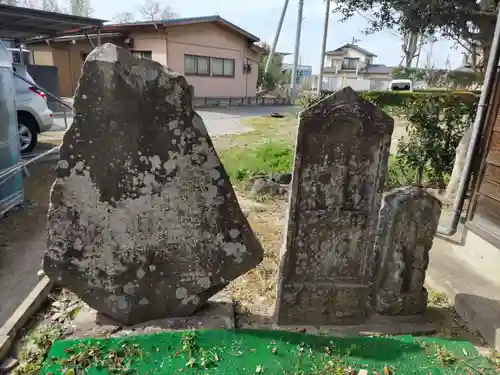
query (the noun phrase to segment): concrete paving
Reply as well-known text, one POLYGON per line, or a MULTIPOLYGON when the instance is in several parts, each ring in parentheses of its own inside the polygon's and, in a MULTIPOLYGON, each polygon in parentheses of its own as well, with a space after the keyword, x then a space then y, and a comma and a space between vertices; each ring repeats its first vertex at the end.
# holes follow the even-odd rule
MULTIPOLYGON (((265 116, 272 112, 284 113, 293 111, 296 108, 292 106, 257 106, 253 107, 239 107, 223 108, 197 109, 197 113, 202 117, 209 133, 213 137, 217 136, 247 132, 253 130, 249 127, 241 124, 241 120, 251 117, 260 116, 265 116)), ((50 131, 60 131, 65 129, 65 121, 63 117, 57 116, 55 119, 55 124, 50 131)), ((72 117, 68 115, 66 121, 69 127, 72 121, 72 117)), ((49 136, 49 132, 43 134, 49 136)))
MULTIPOLYGON (((488 344, 496 350, 500 350, 500 276, 498 272, 498 264, 500 264, 500 253, 498 249, 482 240, 472 232, 468 231, 461 224, 456 234, 452 237, 436 236, 430 254, 430 261, 426 276, 426 284, 435 290, 444 292, 454 305, 457 312, 468 324, 470 328, 477 330, 488 344)), ((441 224, 445 225, 449 221, 446 212, 442 216, 441 224)))

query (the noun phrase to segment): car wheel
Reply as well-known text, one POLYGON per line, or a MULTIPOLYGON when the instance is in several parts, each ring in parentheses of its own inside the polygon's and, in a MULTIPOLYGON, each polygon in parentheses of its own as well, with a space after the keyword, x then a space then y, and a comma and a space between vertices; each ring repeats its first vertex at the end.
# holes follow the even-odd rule
POLYGON ((35 147, 37 143, 37 136, 38 136, 36 127, 32 124, 28 122, 24 123, 20 123, 18 124, 20 140, 20 149, 22 154, 30 153, 35 147))

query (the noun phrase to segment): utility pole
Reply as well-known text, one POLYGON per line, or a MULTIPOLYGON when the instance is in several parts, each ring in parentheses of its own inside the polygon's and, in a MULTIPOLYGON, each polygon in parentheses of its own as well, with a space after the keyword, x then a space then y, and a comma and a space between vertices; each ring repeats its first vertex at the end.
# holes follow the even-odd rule
POLYGON ((284 20, 289 0, 284 0, 282 11, 277 28, 271 49, 268 56, 264 71, 265 75, 268 71, 270 66, 273 59, 273 56, 275 52, 279 38, 279 37, 284 20))
POLYGON ((304 0, 299 0, 297 19, 296 38, 295 43, 294 58, 292 70, 292 83, 291 98, 292 104, 295 104, 297 93, 297 81, 298 65, 300 50, 300 44, 301 32, 303 16, 303 10, 304 0))
POLYGON ((324 70, 325 59, 327 39, 328 29, 329 18, 330 8, 330 0, 326 0, 325 3, 325 14, 324 25, 322 45, 321 53, 320 68, 319 78, 317 86, 317 95, 319 96, 321 92, 323 80, 324 70))

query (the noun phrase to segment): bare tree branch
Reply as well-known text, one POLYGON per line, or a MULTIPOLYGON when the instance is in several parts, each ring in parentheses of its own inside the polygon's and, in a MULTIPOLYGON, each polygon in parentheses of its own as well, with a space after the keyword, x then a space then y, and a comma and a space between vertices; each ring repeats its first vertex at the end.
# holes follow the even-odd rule
POLYGON ((470 46, 466 46, 468 45, 466 43, 470 44, 470 42, 466 42, 465 40, 461 40, 458 38, 455 37, 451 39, 458 44, 468 52, 471 53, 472 50, 470 46))
POLYGON ((116 13, 113 17, 113 21, 116 23, 129 23, 133 22, 135 18, 133 14, 130 12, 118 12, 120 13, 116 13))
POLYGON ((41 5, 41 9, 46 11, 57 12, 61 12, 61 9, 57 0, 42 0, 41 5))
POLYGON ((22 1, 18 1, 18 5, 22 7, 34 9, 37 9, 39 6, 39 1, 37 0, 20 0, 22 1))
POLYGON ((69 3, 69 12, 74 15, 82 16, 86 16, 86 17, 90 16, 93 12, 93 11, 90 5, 90 0, 70 0, 69 3))
POLYGON ((167 5, 165 6, 160 5, 160 3, 154 0, 146 0, 144 4, 139 7, 139 11, 143 19, 151 21, 159 21, 165 19, 170 19, 178 17, 176 13, 172 11, 171 7, 167 5))

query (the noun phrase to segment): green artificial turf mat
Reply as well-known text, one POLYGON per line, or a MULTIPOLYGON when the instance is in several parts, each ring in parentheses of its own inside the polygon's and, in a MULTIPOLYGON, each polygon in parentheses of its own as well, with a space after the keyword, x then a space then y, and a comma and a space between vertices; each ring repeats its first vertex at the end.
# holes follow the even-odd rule
POLYGON ((351 366, 355 375, 361 369, 367 369, 369 374, 434 374, 497 374, 487 359, 479 356, 473 345, 465 341, 452 341, 434 338, 416 338, 412 336, 336 338, 278 331, 236 330, 208 331, 165 332, 147 335, 128 336, 124 338, 64 340, 54 342, 44 364, 42 375, 110 374, 177 375, 244 375, 248 374, 293 375, 335 375, 350 374, 341 370, 351 366))

